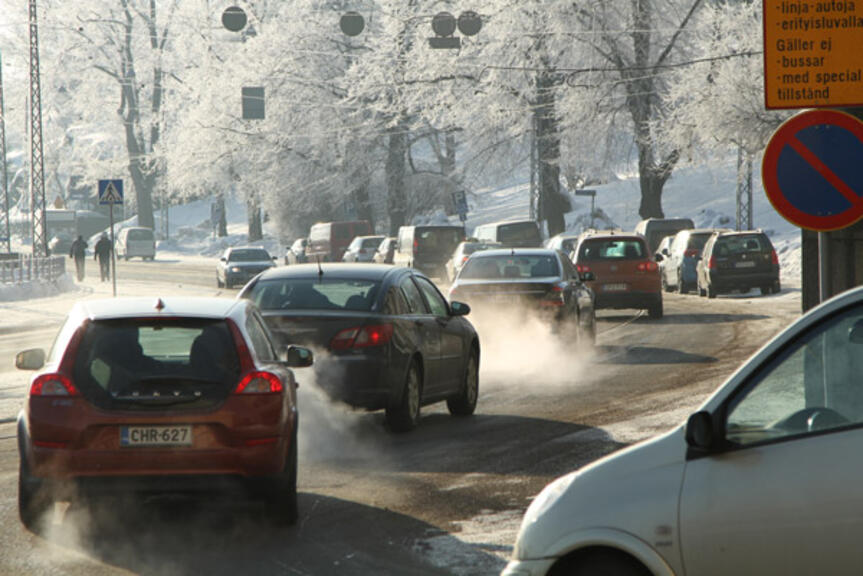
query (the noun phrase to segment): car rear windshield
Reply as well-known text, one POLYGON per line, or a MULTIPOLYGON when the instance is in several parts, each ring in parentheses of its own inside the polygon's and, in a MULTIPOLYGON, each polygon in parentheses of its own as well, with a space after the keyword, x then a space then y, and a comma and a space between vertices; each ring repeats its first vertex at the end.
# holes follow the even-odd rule
POLYGON ((424 251, 431 251, 452 253, 459 243, 464 240, 464 230, 459 228, 416 228, 414 238, 417 248, 424 251))
POLYGON ((500 256, 493 256, 473 257, 468 260, 460 275, 461 279, 508 279, 553 277, 560 276, 559 264, 554 256, 548 255, 505 255, 500 256))
POLYGON ((239 250, 232 250, 229 257, 229 261, 234 262, 244 262, 265 261, 270 260, 270 255, 264 250, 243 249, 239 250))
POLYGON ((223 320, 173 319, 128 319, 90 322, 75 356, 74 379, 84 395, 94 401, 97 405, 121 401, 167 405, 195 402, 225 396, 238 381, 240 371, 238 358, 230 329, 223 320))
POLYGON ((314 278, 294 278, 261 280, 252 287, 248 297, 264 310, 336 310, 371 311, 380 286, 380 281, 364 279, 314 278))
POLYGON ((152 230, 146 229, 133 229, 128 232, 127 239, 133 241, 152 241, 154 238, 152 230))
POLYGON ((498 242, 511 246, 516 246, 520 245, 529 246, 536 246, 542 242, 537 225, 533 222, 519 222, 521 223, 505 224, 498 226, 498 242))
POLYGON ((604 239, 588 240, 582 243, 577 256, 577 261, 625 260, 630 260, 643 259, 647 257, 647 252, 646 247, 640 239, 628 238, 623 238, 619 239, 604 239))
POLYGON ((720 257, 746 253, 769 252, 773 249, 769 240, 765 237, 761 235, 752 235, 750 236, 735 236, 721 237, 716 240, 716 244, 712 255, 720 257))
POLYGON ((382 238, 367 238, 362 241, 362 249, 367 249, 365 250, 377 248, 381 244, 382 238))
POLYGON ((712 235, 712 232, 705 233, 691 234, 690 235, 687 245, 687 249, 701 251, 706 243, 712 235))

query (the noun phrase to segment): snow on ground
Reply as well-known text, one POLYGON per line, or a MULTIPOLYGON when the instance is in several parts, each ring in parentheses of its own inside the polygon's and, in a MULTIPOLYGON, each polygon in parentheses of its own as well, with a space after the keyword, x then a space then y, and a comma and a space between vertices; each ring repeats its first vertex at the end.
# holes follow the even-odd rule
POLYGON ((49 297, 58 295, 64 292, 75 290, 75 283, 71 275, 67 273, 62 276, 55 281, 45 281, 41 280, 16 283, 4 283, 0 284, 0 302, 7 302, 49 297))

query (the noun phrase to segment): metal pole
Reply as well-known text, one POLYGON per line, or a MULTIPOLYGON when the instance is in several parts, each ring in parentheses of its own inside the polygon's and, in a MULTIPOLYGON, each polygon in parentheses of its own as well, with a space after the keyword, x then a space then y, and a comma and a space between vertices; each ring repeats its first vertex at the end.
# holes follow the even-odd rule
POLYGON ((5 121, 5 113, 3 93, 2 70, 2 62, 0 62, 0 178, 2 178, 2 187, 0 187, 0 193, 2 193, 2 203, 0 207, 2 214, 0 214, 0 236, 5 237, 6 249, 6 253, 11 253, 11 234, 9 218, 9 199, 8 180, 6 156, 5 121))
POLYGON ((32 226, 32 252, 34 256, 46 256, 48 252, 47 224, 45 219, 46 215, 42 126, 40 73, 36 0, 29 0, 30 65, 30 141, 31 145, 30 184, 30 199, 32 226))
POLYGON ((819 285, 819 302, 823 302, 830 297, 830 278, 829 259, 830 255, 829 246, 829 238, 827 233, 819 231, 818 236, 819 285))
POLYGON ((111 239, 111 270, 112 274, 113 296, 117 297, 116 267, 116 262, 117 264, 115 249, 114 217, 114 204, 113 200, 109 203, 111 239))

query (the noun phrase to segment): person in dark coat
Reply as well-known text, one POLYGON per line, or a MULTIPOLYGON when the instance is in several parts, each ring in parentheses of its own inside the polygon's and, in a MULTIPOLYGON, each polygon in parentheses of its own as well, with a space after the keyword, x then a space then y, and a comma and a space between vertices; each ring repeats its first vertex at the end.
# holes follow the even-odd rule
POLYGON ((94 248, 94 260, 99 260, 101 281, 104 282, 110 280, 110 271, 111 259, 113 248, 107 234, 103 232, 100 237, 94 248))
POLYGON ((84 279, 85 271, 85 260, 87 245, 82 236, 80 234, 77 239, 71 244, 69 256, 75 260, 77 277, 78 281, 82 281, 84 279))

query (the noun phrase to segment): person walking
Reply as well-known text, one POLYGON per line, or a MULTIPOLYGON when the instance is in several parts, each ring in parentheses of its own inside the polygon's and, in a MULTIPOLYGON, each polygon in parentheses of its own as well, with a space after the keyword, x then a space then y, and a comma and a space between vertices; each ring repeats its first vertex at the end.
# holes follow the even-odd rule
POLYGON ((87 245, 82 236, 80 234, 75 241, 71 244, 69 256, 75 260, 77 277, 78 281, 82 281, 84 279, 85 271, 85 260, 87 245))
POLYGON ((99 260, 101 282, 104 282, 110 280, 110 273, 111 259, 113 248, 107 235, 104 231, 100 237, 94 248, 94 260, 99 260))

